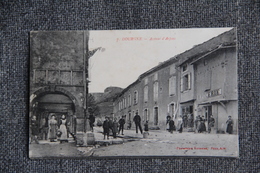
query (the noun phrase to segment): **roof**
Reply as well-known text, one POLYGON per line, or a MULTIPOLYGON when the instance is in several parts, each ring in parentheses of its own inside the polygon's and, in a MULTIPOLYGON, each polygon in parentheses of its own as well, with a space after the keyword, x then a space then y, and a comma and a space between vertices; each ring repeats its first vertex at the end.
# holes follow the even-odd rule
POLYGON ((198 58, 221 48, 229 47, 233 47, 236 46, 236 35, 235 28, 232 29, 217 36, 201 44, 194 46, 193 48, 186 51, 178 55, 177 56, 179 60, 179 66, 186 62, 194 60, 196 58, 198 58))
POLYGON ((118 97, 122 96, 125 92, 127 92, 129 88, 138 83, 144 78, 152 73, 161 69, 169 65, 169 64, 177 62, 179 66, 188 61, 194 61, 194 58, 198 58, 206 55, 209 53, 213 52, 218 49, 229 47, 231 46, 232 47, 236 46, 236 35, 235 28, 232 29, 217 36, 201 44, 197 45, 190 49, 167 60, 163 62, 149 70, 140 75, 137 80, 132 83, 119 94, 118 97))

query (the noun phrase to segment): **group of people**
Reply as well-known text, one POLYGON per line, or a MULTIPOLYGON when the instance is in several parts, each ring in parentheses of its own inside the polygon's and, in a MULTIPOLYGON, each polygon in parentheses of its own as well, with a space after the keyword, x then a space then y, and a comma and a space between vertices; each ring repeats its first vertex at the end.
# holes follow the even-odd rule
MULTIPOLYGON (((107 136, 107 139, 109 139, 109 132, 111 131, 113 135, 113 139, 114 138, 118 137, 116 136, 117 132, 119 135, 121 131, 122 136, 123 134, 124 136, 123 131, 124 131, 125 119, 123 115, 119 120, 118 122, 116 117, 113 122, 112 118, 106 117, 105 116, 105 121, 103 123, 103 128, 104 140, 107 136)), ((136 129, 136 133, 138 133, 138 129, 142 135, 143 131, 141 124, 141 118, 137 111, 136 114, 133 119, 133 120, 135 124, 136 129)), ((148 121, 146 121, 144 125, 144 131, 148 131, 148 121)), ((128 126, 127 129, 130 129, 131 127, 131 120, 129 124, 128 122, 128 126)))
MULTIPOLYGON (((195 132, 202 133, 208 131, 206 132, 211 133, 211 131, 215 124, 215 120, 212 114, 207 121, 204 117, 199 115, 195 118, 194 124, 195 122, 195 132), (208 121, 208 128, 206 128, 205 122, 208 121)), ((180 133, 182 133, 184 127, 186 127, 182 116, 178 122, 177 127, 175 126, 174 121, 173 121, 171 116, 168 114, 166 118, 166 130, 170 132, 171 133, 176 130, 180 133)), ((233 133, 233 121, 231 118, 231 116, 228 116, 228 120, 226 122, 227 127, 226 129, 226 133, 231 134, 233 133)), ((191 118, 191 114, 187 116, 188 127, 192 127, 193 125, 189 124, 193 122, 193 118, 191 118)))
POLYGON ((54 114, 52 115, 51 115, 50 119, 46 118, 42 119, 39 124, 37 120, 35 115, 33 116, 32 117, 30 121, 30 131, 31 131, 30 135, 31 137, 30 142, 31 144, 34 140, 37 144, 39 144, 38 137, 41 132, 43 139, 48 140, 49 138, 50 142, 54 142, 58 140, 60 141, 60 143, 64 142, 68 142, 68 125, 69 123, 65 115, 62 115, 59 121, 56 120, 56 116, 54 114))
POLYGON ((112 118, 106 117, 105 116, 105 121, 103 123, 103 128, 104 140, 106 136, 107 138, 108 140, 109 138, 109 134, 111 129, 113 136, 113 138, 116 138, 117 136, 117 132, 119 135, 121 130, 121 134, 124 135, 123 133, 124 129, 125 120, 123 116, 122 117, 118 122, 116 117, 113 122, 112 118))
MULTIPOLYGON (((195 132, 197 131, 198 133, 202 133, 207 131, 206 129, 206 125, 205 124, 206 120, 203 115, 202 117, 199 115, 198 115, 195 120, 195 132)), ((215 120, 211 114, 209 121, 208 127, 208 133, 212 132, 211 131, 211 128, 214 127, 215 120)))

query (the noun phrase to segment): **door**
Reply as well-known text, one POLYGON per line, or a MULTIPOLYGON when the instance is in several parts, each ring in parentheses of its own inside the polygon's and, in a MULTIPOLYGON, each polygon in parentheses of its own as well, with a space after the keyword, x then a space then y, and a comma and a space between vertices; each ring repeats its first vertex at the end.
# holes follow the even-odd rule
POLYGON ((206 119, 205 123, 206 127, 206 129, 208 129, 208 125, 210 117, 212 114, 212 106, 211 105, 203 107, 205 108, 205 112, 204 117, 206 119))
POLYGON ((158 125, 158 107, 155 107, 154 110, 154 125, 158 125))

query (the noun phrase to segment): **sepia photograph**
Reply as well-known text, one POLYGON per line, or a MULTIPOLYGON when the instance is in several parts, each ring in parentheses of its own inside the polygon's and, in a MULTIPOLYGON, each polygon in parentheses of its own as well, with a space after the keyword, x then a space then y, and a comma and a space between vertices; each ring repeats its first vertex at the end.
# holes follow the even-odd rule
POLYGON ((192 157, 239 157, 238 113, 237 34, 236 28, 188 28, 184 29, 116 30, 30 31, 30 70, 29 137, 29 157, 33 159, 56 158, 64 158, 123 157, 130 156, 147 157, 183 156, 192 157))

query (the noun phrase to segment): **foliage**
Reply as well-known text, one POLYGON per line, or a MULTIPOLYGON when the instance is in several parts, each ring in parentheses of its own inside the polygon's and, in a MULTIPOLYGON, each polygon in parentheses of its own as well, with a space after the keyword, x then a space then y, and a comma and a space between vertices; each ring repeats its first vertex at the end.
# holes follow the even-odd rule
POLYGON ((95 117, 99 116, 100 113, 100 109, 97 104, 95 100, 95 98, 92 94, 88 94, 87 101, 88 107, 88 111, 89 113, 94 115, 95 117))

